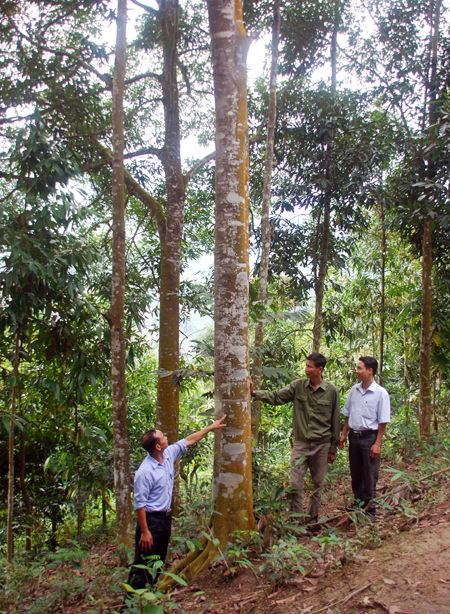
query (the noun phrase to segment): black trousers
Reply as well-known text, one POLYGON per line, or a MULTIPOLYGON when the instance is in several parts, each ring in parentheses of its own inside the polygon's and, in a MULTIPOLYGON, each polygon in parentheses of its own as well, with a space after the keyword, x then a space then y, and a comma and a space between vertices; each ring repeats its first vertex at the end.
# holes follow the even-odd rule
MULTIPOLYGON (((372 499, 376 498, 376 488, 379 474, 380 458, 373 460, 370 457, 370 450, 377 438, 378 431, 374 431, 367 435, 363 436, 354 435, 350 430, 349 439, 349 460, 352 483, 352 488, 355 499, 363 502, 364 509, 372 499)), ((367 510, 368 515, 374 516, 376 512, 375 504, 373 502, 367 510)))
POLYGON ((163 562, 165 561, 171 532, 171 515, 166 515, 166 512, 146 512, 146 516, 148 528, 153 538, 153 543, 151 549, 144 552, 140 549, 139 542, 142 534, 139 522, 137 523, 135 537, 135 557, 129 574, 128 583, 135 589, 145 588, 146 584, 152 584, 154 581, 149 572, 143 569, 133 567, 133 565, 145 565, 149 563, 151 567, 151 561, 147 561, 149 556, 158 555, 163 562))

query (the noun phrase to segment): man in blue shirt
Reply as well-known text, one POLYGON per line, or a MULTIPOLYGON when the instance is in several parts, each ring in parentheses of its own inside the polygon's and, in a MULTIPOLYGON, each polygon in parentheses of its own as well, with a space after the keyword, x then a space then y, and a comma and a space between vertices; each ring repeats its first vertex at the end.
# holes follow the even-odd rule
POLYGON ((390 401, 388 392, 374 381, 378 365, 377 360, 372 357, 359 357, 356 368, 356 374, 360 383, 353 386, 344 405, 342 412, 345 417, 345 423, 340 437, 338 446, 342 450, 349 432, 349 459, 353 493, 356 500, 360 501, 365 509, 369 505, 367 512, 372 519, 375 517, 375 503, 370 503, 376 496, 376 487, 378 479, 380 463, 381 443, 386 430, 386 426, 390 421, 390 401))
MULTIPOLYGON (((161 431, 153 429, 146 432, 142 438, 142 446, 149 453, 135 474, 134 483, 134 507, 137 517, 137 524, 135 538, 135 557, 132 565, 145 565, 148 557, 157 554, 164 563, 171 532, 171 503, 174 479, 174 463, 186 449, 199 441, 211 431, 225 427, 225 416, 218 420, 214 421, 211 425, 171 445, 168 444, 168 439, 161 431)), ((135 589, 143 588, 152 581, 146 570, 132 566, 128 583, 135 589)))

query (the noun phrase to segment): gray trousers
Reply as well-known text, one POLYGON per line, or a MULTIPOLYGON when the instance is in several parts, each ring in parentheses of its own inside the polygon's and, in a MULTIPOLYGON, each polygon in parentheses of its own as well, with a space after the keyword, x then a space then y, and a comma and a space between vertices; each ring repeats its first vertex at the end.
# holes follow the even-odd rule
POLYGON ((319 507, 323 486, 328 464, 328 454, 332 443, 319 444, 302 442, 296 440, 291 451, 291 466, 290 470, 291 486, 298 490, 292 494, 292 507, 294 512, 299 513, 303 513, 303 498, 304 478, 309 467, 314 487, 308 503, 306 521, 313 520, 317 518, 319 514, 319 507))

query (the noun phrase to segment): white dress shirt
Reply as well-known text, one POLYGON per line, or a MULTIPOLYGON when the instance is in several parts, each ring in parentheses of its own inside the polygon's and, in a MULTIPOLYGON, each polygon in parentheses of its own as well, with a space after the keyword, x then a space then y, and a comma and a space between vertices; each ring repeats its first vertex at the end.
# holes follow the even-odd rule
POLYGON ((380 423, 390 423, 390 400, 388 392, 374 381, 364 392, 361 382, 352 387, 342 410, 343 415, 349 418, 348 423, 350 428, 357 431, 366 429, 377 430, 380 423))
POLYGON ((163 452, 163 461, 161 464, 149 454, 147 456, 141 464, 134 477, 134 510, 145 508, 145 512, 160 511, 164 512, 170 510, 172 496, 174 477, 174 463, 182 453, 186 451, 187 447, 184 439, 168 446, 163 452))

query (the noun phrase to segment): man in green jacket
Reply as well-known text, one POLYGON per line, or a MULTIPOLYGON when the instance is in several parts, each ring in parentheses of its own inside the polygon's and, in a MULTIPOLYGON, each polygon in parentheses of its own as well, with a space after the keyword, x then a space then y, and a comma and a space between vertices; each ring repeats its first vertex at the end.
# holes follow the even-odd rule
POLYGON ((303 488, 306 471, 309 467, 314 488, 309 500, 305 522, 313 522, 318 518, 321 494, 328 464, 334 462, 340 434, 340 406, 338 389, 328 381, 323 379, 322 373, 327 361, 321 353, 313 353, 307 357, 305 369, 306 377, 295 380, 289 386, 273 391, 255 391, 250 381, 250 391, 255 400, 274 405, 281 405, 293 401, 293 427, 295 439, 291 453, 291 466, 290 470, 291 484, 296 490, 293 494, 292 500, 293 512, 303 514, 303 488))

